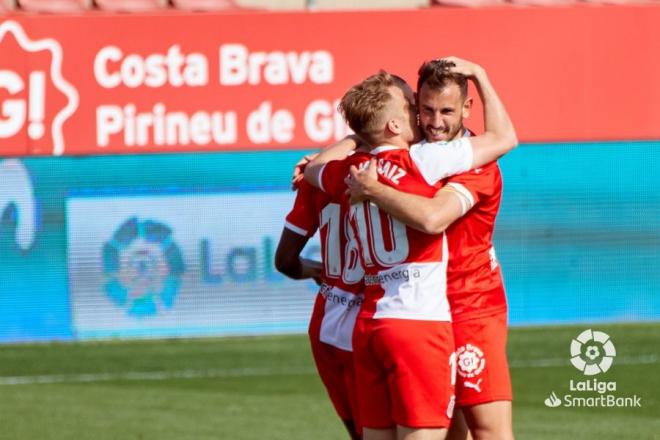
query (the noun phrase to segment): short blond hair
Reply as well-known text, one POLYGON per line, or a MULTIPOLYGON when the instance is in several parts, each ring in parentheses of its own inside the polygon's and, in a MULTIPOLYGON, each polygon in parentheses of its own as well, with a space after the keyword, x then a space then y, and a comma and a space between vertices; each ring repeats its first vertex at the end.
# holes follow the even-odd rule
POLYGON ((382 70, 376 74, 369 77, 346 92, 339 103, 338 109, 351 129, 366 142, 373 145, 377 142, 376 137, 380 131, 384 111, 392 96, 389 90, 390 87, 401 87, 405 82, 399 77, 382 70))

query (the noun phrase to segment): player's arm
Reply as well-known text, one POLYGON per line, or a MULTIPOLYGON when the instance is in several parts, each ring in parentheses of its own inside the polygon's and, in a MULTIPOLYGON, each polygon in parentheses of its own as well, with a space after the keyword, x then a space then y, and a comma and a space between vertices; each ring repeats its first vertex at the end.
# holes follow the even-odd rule
POLYGON ((470 138, 473 152, 472 168, 480 167, 497 159, 517 146, 518 142, 514 126, 503 104, 490 81, 485 69, 474 63, 454 57, 443 58, 454 65, 449 70, 463 75, 472 80, 476 87, 483 105, 485 130, 483 134, 470 138))
POLYGON ((455 221, 461 217, 471 207, 464 194, 448 185, 443 188, 432 198, 403 192, 395 189, 378 181, 376 171, 376 162, 373 158, 368 167, 358 171, 355 167, 351 167, 350 177, 346 182, 351 194, 351 201, 357 201, 369 199, 381 209, 403 223, 413 228, 429 234, 440 234, 455 221))
POLYGON ((304 172, 304 176, 306 181, 317 188, 323 189, 322 188, 320 177, 324 165, 333 160, 343 160, 358 147, 358 138, 354 135, 350 135, 320 152, 320 154, 312 159, 305 167, 304 172))
POLYGON ((320 153, 317 152, 308 154, 302 157, 294 166, 291 183, 291 188, 293 191, 297 190, 299 184, 304 178, 304 170, 307 165, 310 161, 320 153))
POLYGON ((295 232, 285 227, 283 230, 275 255, 275 265, 277 270, 288 277, 296 280, 312 278, 319 282, 323 265, 319 262, 299 257, 302 251, 309 239, 309 237, 295 232))
POLYGON ((452 64, 450 70, 468 77, 474 81, 483 101, 485 126, 486 131, 479 136, 461 137, 448 142, 418 144, 411 146, 410 153, 412 159, 428 183, 433 185, 442 179, 483 166, 495 160, 512 149, 517 145, 517 138, 511 121, 503 105, 489 81, 485 72, 480 66, 454 57, 444 59, 452 64))

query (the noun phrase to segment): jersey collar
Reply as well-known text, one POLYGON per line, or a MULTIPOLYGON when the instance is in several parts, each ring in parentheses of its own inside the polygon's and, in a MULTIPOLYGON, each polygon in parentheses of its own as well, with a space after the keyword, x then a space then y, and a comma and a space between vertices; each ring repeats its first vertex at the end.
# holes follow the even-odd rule
POLYGON ((380 146, 370 150, 370 154, 375 155, 387 151, 402 149, 404 149, 403 147, 390 145, 384 145, 380 146))

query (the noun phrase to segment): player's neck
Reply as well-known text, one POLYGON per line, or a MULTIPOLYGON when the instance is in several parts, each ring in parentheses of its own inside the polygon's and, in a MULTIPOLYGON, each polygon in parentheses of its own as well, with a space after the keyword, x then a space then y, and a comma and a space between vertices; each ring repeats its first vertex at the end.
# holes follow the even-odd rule
POLYGON ((452 141, 464 137, 468 137, 472 135, 472 131, 467 128, 463 126, 462 125, 460 129, 454 137, 448 140, 448 141, 452 141))
POLYGON ((409 149, 410 146, 409 143, 399 136, 393 136, 385 139, 381 139, 371 148, 372 150, 383 146, 393 146, 404 149, 409 149))

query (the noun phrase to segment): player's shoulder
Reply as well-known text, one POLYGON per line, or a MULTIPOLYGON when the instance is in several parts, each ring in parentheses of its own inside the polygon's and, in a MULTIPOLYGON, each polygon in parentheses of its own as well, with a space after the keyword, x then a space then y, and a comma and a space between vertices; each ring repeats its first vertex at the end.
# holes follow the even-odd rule
POLYGON ((475 176, 491 176, 500 174, 500 170, 499 165, 497 161, 493 161, 478 168, 475 168, 467 172, 467 174, 471 174, 475 176))
POLYGON ((358 165, 369 161, 375 155, 370 152, 362 150, 357 150, 350 155, 344 160, 351 165, 358 165))
POLYGON ((493 161, 481 167, 479 167, 451 177, 445 181, 446 184, 463 185, 474 190, 483 191, 487 193, 496 193, 501 190, 502 181, 499 167, 496 161, 493 161))
POLYGON ((339 170, 348 170, 352 166, 357 166, 365 162, 368 162, 372 156, 369 152, 359 150, 352 153, 346 157, 342 159, 338 159, 328 162, 325 166, 329 165, 339 170))
POLYGON ((464 152, 471 149, 471 142, 469 136, 465 136, 448 141, 435 141, 431 142, 424 140, 411 145, 409 150, 411 155, 418 160, 422 160, 434 158, 439 159, 443 159, 452 154, 459 152, 464 152))
MULTIPOLYGON (((379 174, 383 177, 389 177, 391 181, 394 175, 401 177, 410 173, 419 174, 419 168, 418 161, 411 154, 409 148, 405 148, 394 146, 382 146, 371 151, 378 160, 379 174)), ((394 179, 396 184, 396 179, 394 179)))
POLYGON ((411 145, 409 151, 410 149, 410 152, 418 151, 436 147, 448 145, 450 143, 447 141, 438 141, 430 142, 425 139, 411 145))
POLYGON ((315 210, 319 210, 332 201, 329 195, 308 182, 304 179, 302 179, 297 186, 296 198, 306 200, 309 206, 314 208, 315 210))
POLYGON ((298 182, 296 190, 297 192, 297 197, 306 197, 311 198, 315 197, 320 194, 324 194, 320 190, 311 184, 307 180, 303 179, 298 182))

